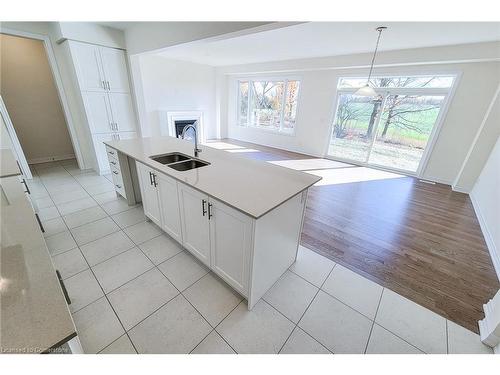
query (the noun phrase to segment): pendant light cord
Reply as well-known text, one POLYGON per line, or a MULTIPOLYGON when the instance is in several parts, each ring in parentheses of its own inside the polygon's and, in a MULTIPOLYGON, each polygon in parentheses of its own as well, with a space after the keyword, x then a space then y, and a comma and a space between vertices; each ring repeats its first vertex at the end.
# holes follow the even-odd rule
POLYGON ((379 43, 381 36, 382 31, 387 28, 385 27, 379 27, 376 29, 379 33, 378 36, 374 53, 372 59, 369 74, 367 82, 367 86, 369 84, 371 76, 373 69, 376 56, 378 49, 379 43))

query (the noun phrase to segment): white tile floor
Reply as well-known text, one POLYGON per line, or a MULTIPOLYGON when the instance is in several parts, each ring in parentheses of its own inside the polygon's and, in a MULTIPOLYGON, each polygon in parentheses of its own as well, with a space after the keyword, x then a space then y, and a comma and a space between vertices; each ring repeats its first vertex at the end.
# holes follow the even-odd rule
POLYGON ((146 221, 141 206, 130 207, 110 189, 109 176, 99 176, 92 172, 78 170, 75 160, 34 165, 34 179, 28 183, 40 206, 40 216, 46 230, 45 237, 55 265, 61 272, 72 301, 70 308, 85 352, 90 353, 438 353, 492 353, 489 348, 481 344, 479 336, 377 284, 301 246, 297 260, 250 312, 242 298, 156 226, 146 221))

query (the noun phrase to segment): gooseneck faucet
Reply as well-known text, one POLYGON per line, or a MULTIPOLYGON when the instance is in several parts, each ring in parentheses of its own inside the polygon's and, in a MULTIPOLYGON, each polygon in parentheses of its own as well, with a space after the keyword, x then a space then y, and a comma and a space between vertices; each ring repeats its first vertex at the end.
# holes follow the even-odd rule
POLYGON ((194 142, 195 140, 194 152, 194 156, 197 157, 198 157, 198 153, 202 151, 202 150, 198 148, 197 131, 196 126, 195 128, 194 124, 189 124, 183 128, 183 130, 181 134, 181 138, 184 139, 185 134, 188 129, 191 128, 194 130, 195 135, 194 142))

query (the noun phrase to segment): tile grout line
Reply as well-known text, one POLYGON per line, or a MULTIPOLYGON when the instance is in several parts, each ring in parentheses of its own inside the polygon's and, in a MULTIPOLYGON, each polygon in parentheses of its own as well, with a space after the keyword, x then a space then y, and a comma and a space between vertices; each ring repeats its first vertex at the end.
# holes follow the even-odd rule
POLYGON ((385 288, 383 287, 382 286, 382 291, 380 295, 376 310, 372 323, 368 337, 365 347, 364 352, 365 355, 367 351, 367 350, 371 337, 375 323, 378 312, 381 302, 385 288))
MULTIPOLYGON (((322 346, 326 348, 330 353, 334 353, 330 350, 315 338, 300 327, 299 328, 299 324, 311 305, 314 301, 319 293, 319 292, 334 269, 336 265, 336 263, 335 262, 333 266, 319 288, 311 283, 309 282, 310 284, 314 286, 318 289, 299 319, 297 323, 291 322, 295 325, 291 332, 283 344, 277 354, 281 353, 281 352, 293 333, 297 327, 302 330, 306 333, 318 343, 322 346)), ((274 307, 266 301, 270 306, 274 307)), ((276 308, 275 309, 278 311, 276 308)), ((280 313, 283 315, 281 312, 280 313)))

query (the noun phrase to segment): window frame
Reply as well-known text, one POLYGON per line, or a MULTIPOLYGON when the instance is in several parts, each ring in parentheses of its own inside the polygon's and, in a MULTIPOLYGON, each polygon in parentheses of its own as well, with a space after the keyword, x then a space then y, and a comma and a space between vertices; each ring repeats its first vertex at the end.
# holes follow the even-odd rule
MULTIPOLYGON (((365 80, 369 77, 358 74, 341 74, 336 77, 335 95, 334 106, 330 123, 329 134, 325 146, 323 154, 325 158, 332 160, 388 171, 395 172, 406 175, 422 178, 426 169, 431 154, 439 135, 450 105, 458 86, 462 75, 462 71, 450 71, 435 73, 431 71, 425 71, 419 74, 411 73, 407 74, 401 73, 389 73, 385 74, 381 72, 374 76, 375 78, 398 77, 406 77, 451 76, 454 78, 451 86, 447 88, 374 88, 375 92, 381 96, 384 103, 388 95, 402 94, 411 95, 429 95, 444 96, 443 104, 430 135, 417 170, 413 172, 396 168, 387 167, 366 162, 358 162, 329 155, 329 147, 338 110, 338 105, 341 94, 353 94, 360 88, 339 88, 341 79, 346 78, 364 78, 365 80)), ((379 122, 381 113, 379 113, 376 121, 379 122)))
POLYGON ((302 90, 302 79, 298 76, 254 76, 250 77, 239 77, 235 79, 236 83, 237 96, 236 105, 236 125, 243 128, 255 129, 266 132, 289 136, 296 136, 297 120, 299 112, 299 106, 302 90), (280 125, 278 129, 276 129, 260 126, 250 125, 250 110, 249 112, 252 92, 250 83, 253 82, 263 81, 278 82, 283 82, 285 88, 281 102, 280 121, 280 125), (286 99, 288 91, 288 81, 299 81, 299 90, 296 101, 295 122, 294 126, 292 130, 285 130, 283 126, 286 99), (246 124, 242 124, 241 118, 240 105, 241 98, 240 85, 243 82, 248 82, 247 115, 247 119, 246 124))

